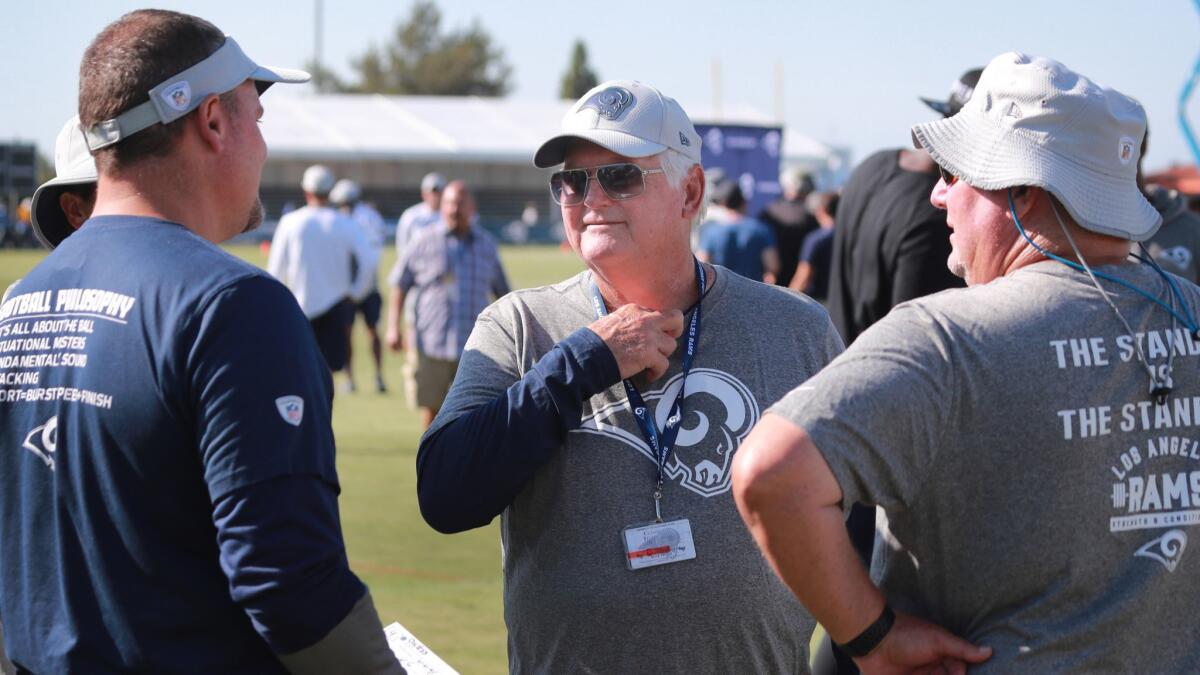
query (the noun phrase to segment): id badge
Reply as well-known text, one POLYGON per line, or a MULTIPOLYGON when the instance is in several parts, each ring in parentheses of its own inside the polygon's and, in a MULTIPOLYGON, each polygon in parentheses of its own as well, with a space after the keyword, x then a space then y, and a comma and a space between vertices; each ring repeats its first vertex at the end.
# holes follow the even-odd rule
POLYGON ((663 522, 654 522, 626 527, 622 532, 627 566, 630 570, 635 570, 694 559, 696 554, 690 523, 687 517, 663 522))

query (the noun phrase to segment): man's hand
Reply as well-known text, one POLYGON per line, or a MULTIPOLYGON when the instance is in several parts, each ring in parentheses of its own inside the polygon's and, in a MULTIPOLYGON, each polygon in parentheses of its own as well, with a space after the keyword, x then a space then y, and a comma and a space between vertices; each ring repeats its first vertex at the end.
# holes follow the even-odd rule
POLYGON ((676 339, 682 334, 684 325, 683 314, 678 310, 655 311, 631 304, 621 307, 589 325, 589 329, 596 333, 608 346, 617 362, 622 379, 627 379, 643 371, 647 372, 648 381, 654 381, 663 376, 669 367, 668 358, 676 348, 676 339))
POLYGON ((968 664, 979 664, 991 657, 991 647, 977 647, 935 625, 897 611, 895 623, 882 642, 866 656, 855 660, 863 675, 887 675, 905 673, 920 673, 956 675, 964 675, 968 664))
POLYGON ((395 352, 403 351, 404 347, 403 332, 399 327, 389 327, 386 334, 385 341, 389 349, 395 352))

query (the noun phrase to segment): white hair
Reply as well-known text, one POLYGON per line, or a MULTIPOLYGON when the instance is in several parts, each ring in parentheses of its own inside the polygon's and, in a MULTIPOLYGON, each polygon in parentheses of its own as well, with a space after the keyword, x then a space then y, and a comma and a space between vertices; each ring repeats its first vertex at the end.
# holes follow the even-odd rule
MULTIPOLYGON (((665 177, 672 188, 678 190, 682 187, 692 167, 700 165, 681 153, 669 148, 657 155, 665 177)), ((694 228, 704 221, 707 214, 707 195, 702 193, 700 207, 692 220, 691 226, 694 228)), ((707 188, 702 180, 702 190, 707 191, 707 188)))

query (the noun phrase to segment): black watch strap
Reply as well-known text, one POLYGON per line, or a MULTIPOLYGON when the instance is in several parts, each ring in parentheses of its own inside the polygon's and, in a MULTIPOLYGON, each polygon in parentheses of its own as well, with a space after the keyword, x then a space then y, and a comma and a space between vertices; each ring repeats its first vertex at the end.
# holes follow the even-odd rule
POLYGON ((882 641, 891 629, 895 621, 895 614, 889 606, 885 605, 882 613, 875 621, 856 637, 846 643, 837 645, 841 650, 852 657, 859 658, 867 655, 882 641))

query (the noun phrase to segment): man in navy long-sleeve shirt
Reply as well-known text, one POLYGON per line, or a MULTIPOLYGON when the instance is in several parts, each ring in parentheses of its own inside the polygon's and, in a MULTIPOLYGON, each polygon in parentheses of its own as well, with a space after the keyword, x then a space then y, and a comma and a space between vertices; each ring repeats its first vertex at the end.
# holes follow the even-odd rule
POLYGON ((0 309, 0 468, 7 484, 0 494, 0 613, 10 657, 18 668, 35 672, 403 672, 387 646, 369 594, 348 568, 339 522, 331 415, 331 383, 302 314, 288 291, 271 277, 214 246, 262 221, 257 189, 266 148, 256 123, 262 112, 258 94, 273 82, 304 82, 308 74, 258 66, 212 24, 191 16, 154 9, 129 13, 102 31, 85 53, 80 79, 80 121, 99 173, 94 214, 15 287, 0 309))
POLYGON ((538 167, 563 166, 551 179, 552 194, 561 206, 568 240, 590 269, 555 286, 512 292, 481 313, 466 346, 453 388, 418 450, 418 492, 423 516, 444 533, 479 527, 501 514, 510 670, 515 673, 606 672, 805 672, 812 622, 763 561, 742 526, 730 495, 730 463, 738 445, 767 406, 830 360, 842 347, 823 309, 807 298, 695 261, 688 246, 693 221, 701 217, 705 180, 699 162, 700 139, 678 102, 639 82, 617 81, 600 85, 580 99, 564 119, 563 130, 534 155, 538 167))

